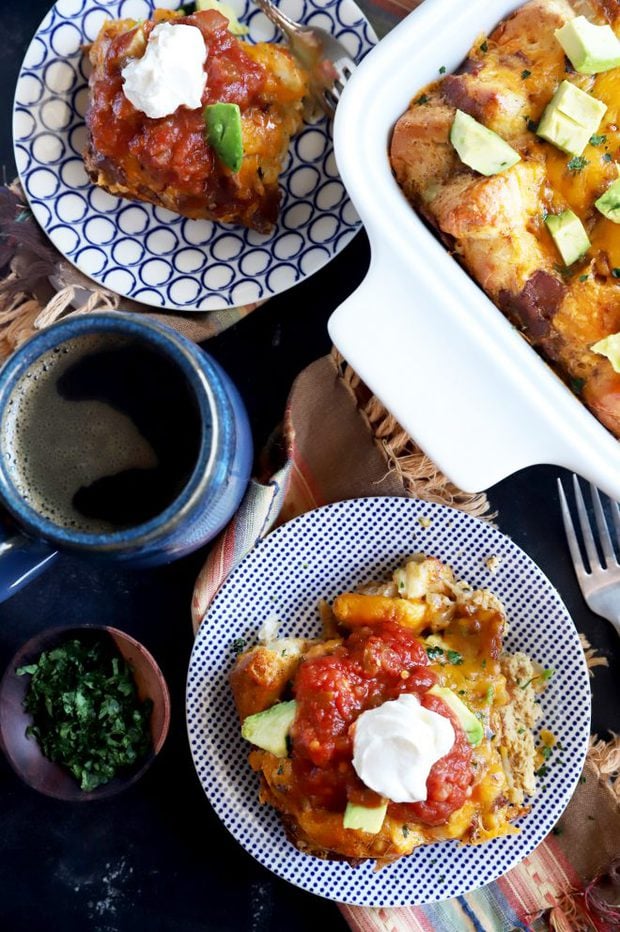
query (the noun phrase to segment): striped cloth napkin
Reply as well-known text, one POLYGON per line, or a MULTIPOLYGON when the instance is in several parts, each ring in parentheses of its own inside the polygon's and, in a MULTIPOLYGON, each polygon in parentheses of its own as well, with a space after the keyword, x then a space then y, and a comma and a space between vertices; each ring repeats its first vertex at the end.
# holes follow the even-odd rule
MULTIPOLYGON (((298 377, 289 398, 284 429, 288 460, 264 484, 253 482, 237 515, 214 545, 195 586, 192 610, 195 631, 223 580, 255 543, 275 525, 315 507, 342 499, 372 495, 413 495, 449 504, 478 515, 489 513, 485 496, 467 496, 448 483, 335 353, 312 364, 298 377)), ((598 932, 620 928, 620 911, 606 904, 620 902, 620 778, 620 741, 594 741, 578 789, 555 830, 530 856, 497 881, 473 893, 423 907, 379 908, 340 906, 343 915, 355 932, 510 932, 517 929, 594 930, 598 932)), ((598 660, 586 651, 591 670, 598 660)))

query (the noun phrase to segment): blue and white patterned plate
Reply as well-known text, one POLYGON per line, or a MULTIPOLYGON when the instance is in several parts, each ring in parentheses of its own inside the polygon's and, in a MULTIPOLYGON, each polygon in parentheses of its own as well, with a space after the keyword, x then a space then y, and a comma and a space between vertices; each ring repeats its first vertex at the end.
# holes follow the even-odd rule
POLYGON ((240 844, 264 866, 307 891, 345 903, 378 907, 422 904, 460 895, 493 881, 531 852, 555 824, 571 796, 583 766, 589 736, 590 694, 588 674, 577 632, 557 592, 533 561, 499 530, 458 510, 405 498, 379 497, 349 500, 309 512, 273 531, 247 555, 221 589, 198 632, 190 663, 187 686, 187 723, 194 764, 204 789, 215 811, 240 844), (542 723, 563 743, 528 816, 519 821, 520 833, 470 848, 449 842, 423 847, 377 873, 371 861, 354 868, 345 863, 324 861, 301 853, 287 840, 276 811, 258 801, 258 778, 246 762, 250 747, 242 738, 227 676, 234 662, 233 642, 242 636, 252 644, 262 622, 274 613, 282 620, 281 634, 312 636, 320 632, 317 602, 371 580, 386 578, 403 558, 419 550, 447 562, 461 579, 496 592, 505 605, 511 629, 506 641, 507 650, 522 650, 555 673, 542 697, 542 723), (501 560, 494 574, 484 564, 492 554, 501 560), (416 520, 422 515, 432 519, 427 530, 416 520), (439 856, 441 869, 431 867, 439 856))
MULTIPOLYGON (((292 141, 281 183, 282 196, 279 220, 273 234, 263 235, 237 226, 185 219, 167 210, 113 197, 90 183, 81 159, 87 141, 84 117, 88 101, 87 64, 80 47, 95 38, 105 18, 149 18, 154 8, 178 8, 181 0, 58 0, 44 19, 25 56, 16 89, 13 126, 15 158, 20 178, 34 215, 58 250, 90 278, 119 294, 150 305, 184 311, 220 309, 248 304, 280 293, 319 270, 351 240, 360 222, 340 179, 334 157, 330 127, 325 119, 306 127, 292 141)), ((343 41, 352 56, 359 62, 377 40, 374 32, 353 0, 281 0, 280 8, 292 18, 325 28, 343 41)), ((228 0, 242 21, 249 27, 248 41, 277 41, 276 30, 250 0, 228 0)))

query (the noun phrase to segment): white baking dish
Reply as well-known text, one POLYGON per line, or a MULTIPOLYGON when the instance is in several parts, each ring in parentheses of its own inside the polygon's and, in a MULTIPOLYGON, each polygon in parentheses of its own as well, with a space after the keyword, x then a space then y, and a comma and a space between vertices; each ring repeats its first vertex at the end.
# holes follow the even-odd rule
POLYGON ((369 54, 351 80, 338 107, 335 129, 335 149, 339 170, 371 240, 371 267, 362 285, 331 315, 329 330, 332 340, 353 368, 437 465, 459 486, 478 492, 523 467, 540 463, 560 464, 583 475, 616 499, 620 499, 620 444, 571 393, 429 231, 404 198, 391 173, 387 153, 392 126, 418 90, 436 77, 442 65, 450 72, 458 66, 479 34, 489 32, 500 20, 520 5, 513 0, 470 0, 465 4, 448 0, 426 0, 369 54))

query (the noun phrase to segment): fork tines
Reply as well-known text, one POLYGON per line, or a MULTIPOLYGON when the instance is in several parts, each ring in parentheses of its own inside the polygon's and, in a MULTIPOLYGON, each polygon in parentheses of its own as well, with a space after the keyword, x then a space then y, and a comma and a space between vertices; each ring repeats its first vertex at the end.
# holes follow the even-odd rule
POLYGON ((576 533, 566 495, 561 480, 557 480, 564 526, 571 555, 578 577, 581 573, 587 576, 619 566, 601 496, 612 519, 615 532, 616 547, 620 547, 620 509, 617 503, 601 493, 594 485, 590 484, 590 492, 598 537, 598 543, 603 560, 601 560, 579 480, 573 474, 573 487, 576 510, 589 570, 582 558, 576 533))

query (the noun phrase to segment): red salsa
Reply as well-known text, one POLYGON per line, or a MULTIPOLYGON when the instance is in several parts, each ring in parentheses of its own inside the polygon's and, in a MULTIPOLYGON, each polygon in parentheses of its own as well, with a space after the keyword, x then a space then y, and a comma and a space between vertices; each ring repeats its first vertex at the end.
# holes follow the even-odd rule
POLYGON ((391 804, 390 810, 397 818, 434 825, 444 824, 453 812, 462 806, 473 778, 470 745, 456 718, 439 698, 427 693, 436 680, 423 646, 411 631, 389 620, 380 625, 356 630, 330 653, 305 660, 300 666, 295 682, 297 712, 292 734, 295 787, 315 805, 334 811, 342 811, 348 801, 370 806, 379 804, 381 798, 362 784, 352 766, 353 746, 353 725, 361 713, 405 693, 417 695, 423 706, 450 718, 454 728, 456 739, 451 751, 432 766, 427 782, 427 801, 410 804, 391 804))
POLYGON ((208 52, 206 64, 207 81, 201 107, 195 110, 180 107, 170 116, 151 120, 134 107, 124 95, 121 72, 129 59, 137 30, 141 29, 147 39, 155 24, 147 22, 128 32, 122 32, 110 39, 105 54, 105 68, 92 85, 87 121, 93 148, 100 157, 123 169, 125 184, 138 183, 146 174, 155 189, 176 188, 187 198, 211 195, 215 204, 227 191, 222 185, 213 151, 206 141, 203 111, 205 105, 220 101, 238 103, 242 111, 259 100, 266 78, 264 66, 249 56, 228 29, 227 20, 218 13, 208 11, 173 20, 197 27, 203 35, 208 52))

